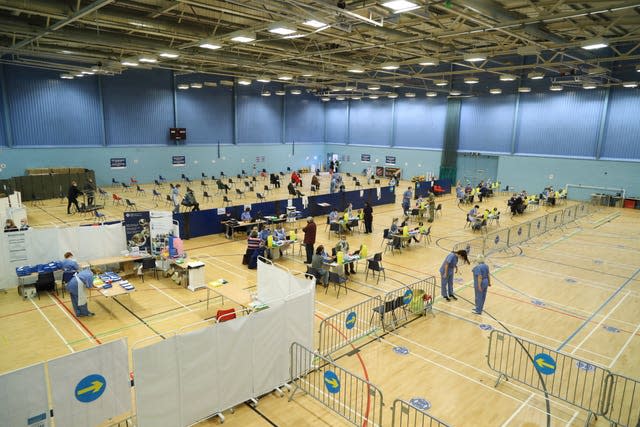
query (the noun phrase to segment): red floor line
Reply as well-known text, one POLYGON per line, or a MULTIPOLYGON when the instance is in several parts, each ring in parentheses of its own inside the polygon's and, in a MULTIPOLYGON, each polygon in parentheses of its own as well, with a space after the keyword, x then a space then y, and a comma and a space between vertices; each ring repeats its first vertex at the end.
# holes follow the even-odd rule
MULTIPOLYGON (((362 427, 366 427, 370 409, 371 402, 370 401, 371 397, 370 390, 368 390, 367 395, 367 408, 365 414, 365 420, 362 427)), ((368 372, 365 363, 358 351, 356 354, 360 362, 363 372, 365 379, 369 382, 368 372)), ((332 328, 336 330, 336 331, 346 339, 347 337, 338 329, 332 324, 330 324, 332 328)), ((313 314, 321 320, 325 320, 324 318, 316 313, 313 314)), ((355 347, 351 342, 350 345, 355 351, 356 349, 355 347)))
POLYGON ((58 297, 58 296, 54 294, 53 297, 80 325, 91 337, 97 344, 103 344, 84 323, 78 319, 58 297))

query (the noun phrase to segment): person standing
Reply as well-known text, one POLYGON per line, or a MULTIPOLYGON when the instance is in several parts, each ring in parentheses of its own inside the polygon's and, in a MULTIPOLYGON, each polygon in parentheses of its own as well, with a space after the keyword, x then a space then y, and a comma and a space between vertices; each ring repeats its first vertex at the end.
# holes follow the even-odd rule
POLYGON ((459 250, 448 254, 440 268, 441 280, 441 295, 445 300, 450 301, 450 297, 457 301, 457 297, 454 295, 453 286, 453 281, 454 273, 458 271, 457 263, 461 257, 465 263, 469 264, 466 250, 459 250))
POLYGON ((405 213, 409 211, 411 202, 412 194, 411 187, 408 187, 406 191, 403 193, 403 197, 402 204, 403 212, 405 213))
POLYGON ((314 246, 316 239, 316 225, 314 221, 313 217, 307 217, 307 224, 302 230, 304 233, 304 237, 303 242, 305 246, 306 256, 306 264, 311 264, 314 252, 314 246))
POLYGON ((428 222, 434 222, 436 204, 435 203, 435 196, 433 192, 429 191, 428 194, 427 200, 428 206, 428 222))
POLYGON ((173 213, 179 213, 180 203, 180 184, 176 184, 172 190, 171 193, 172 202, 174 206, 173 213))
POLYGON ((365 233, 369 234, 372 233, 373 210, 371 206, 368 202, 365 202, 365 205, 363 209, 363 213, 364 217, 363 219, 365 226, 365 233))
POLYGON ((78 204, 77 197, 83 193, 78 189, 76 181, 72 181, 68 191, 68 199, 67 214, 71 214, 71 211, 70 211, 72 204, 75 205, 76 211, 80 211, 79 205, 78 204))
POLYGON ((70 252, 66 252, 64 255, 64 259, 61 263, 61 269, 65 272, 77 272, 81 269, 77 261, 73 258, 73 254, 70 252))
POLYGON ((475 304, 475 308, 471 313, 478 314, 482 314, 488 288, 491 285, 490 280, 490 273, 489 268, 484 261, 484 256, 480 254, 476 258, 477 265, 472 269, 474 284, 475 304))
POLYGON ((69 292, 76 317, 90 316, 94 316, 94 313, 88 310, 88 301, 85 292, 85 288, 92 288, 93 286, 94 272, 87 268, 74 275, 66 285, 67 291, 69 292))
POLYGON ((367 180, 367 185, 369 185, 371 184, 372 172, 372 167, 370 166, 368 166, 366 170, 367 180))
POLYGON ((94 205, 94 199, 96 188, 95 184, 91 178, 88 178, 88 179, 84 186, 84 191, 87 197, 87 206, 91 207, 92 206, 94 205))

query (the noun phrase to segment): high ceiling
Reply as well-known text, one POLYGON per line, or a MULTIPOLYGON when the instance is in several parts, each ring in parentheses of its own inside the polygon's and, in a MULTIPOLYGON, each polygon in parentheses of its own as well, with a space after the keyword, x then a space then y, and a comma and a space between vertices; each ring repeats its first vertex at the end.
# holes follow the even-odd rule
POLYGON ((529 85, 529 73, 542 73, 548 85, 555 83, 578 86, 590 81, 598 86, 616 86, 629 79, 640 80, 636 68, 640 62, 640 1, 574 0, 454 0, 436 1, 412 0, 416 9, 397 13, 385 4, 389 0, 230 0, 110 0, 84 1, 0 0, 0 48, 3 62, 18 63, 74 74, 92 68, 106 74, 117 74, 128 68, 163 68, 185 73, 207 73, 217 76, 278 81, 278 76, 289 75, 287 85, 311 89, 319 94, 329 93, 331 89, 355 88, 356 92, 371 93, 370 86, 381 85, 380 91, 449 92, 453 87, 472 94, 498 85, 516 88, 529 85), (586 51, 582 46, 596 38, 607 47, 586 51), (269 31, 275 27, 295 32, 287 38, 269 31), (244 43, 230 40, 239 34, 256 40, 244 43), (508 84, 498 79, 503 74, 512 74, 517 78, 508 84), (317 29, 304 23, 311 19, 327 25, 317 29), (475 63, 464 59, 473 54, 487 59, 475 63), (464 78, 479 78, 481 85, 465 84, 464 78), (170 50, 179 57, 169 59, 159 55, 170 50), (220 48, 213 50, 200 47, 206 42, 220 48), (158 62, 138 62, 143 57, 158 62))

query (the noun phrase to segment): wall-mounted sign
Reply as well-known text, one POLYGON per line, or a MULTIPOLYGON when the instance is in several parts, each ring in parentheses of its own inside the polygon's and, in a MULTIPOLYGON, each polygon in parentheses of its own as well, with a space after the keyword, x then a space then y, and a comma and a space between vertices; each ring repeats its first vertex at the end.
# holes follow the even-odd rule
POLYGON ((385 156, 385 164, 394 165, 396 164, 396 157, 394 156, 385 156))
POLYGON ((186 164, 186 157, 184 156, 172 156, 172 165, 175 166, 185 166, 186 164))
POLYGON ((113 169, 122 169, 126 168, 127 164, 126 163, 126 158, 111 158, 110 161, 110 168, 113 169))
POLYGON ((369 154, 361 154, 361 162, 370 162, 371 160, 371 155, 369 154))

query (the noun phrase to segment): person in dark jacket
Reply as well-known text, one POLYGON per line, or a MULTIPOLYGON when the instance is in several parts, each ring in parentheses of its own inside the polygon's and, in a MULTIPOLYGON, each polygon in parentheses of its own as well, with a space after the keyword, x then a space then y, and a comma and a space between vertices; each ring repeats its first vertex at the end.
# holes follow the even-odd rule
POLYGON ((304 233, 304 237, 303 242, 305 246, 306 254, 306 263, 311 265, 314 251, 314 246, 316 239, 316 231, 317 227, 312 217, 307 217, 307 224, 302 230, 304 233))
POLYGON ((72 204, 76 206, 76 211, 80 210, 77 199, 79 195, 83 194, 78 188, 77 183, 76 181, 72 181, 70 187, 68 191, 68 200, 67 213, 71 215, 71 211, 70 211, 72 204))
POLYGON ((365 205, 363 209, 363 219, 365 226, 365 233, 372 233, 372 232, 373 210, 371 206, 368 202, 365 202, 365 205))

